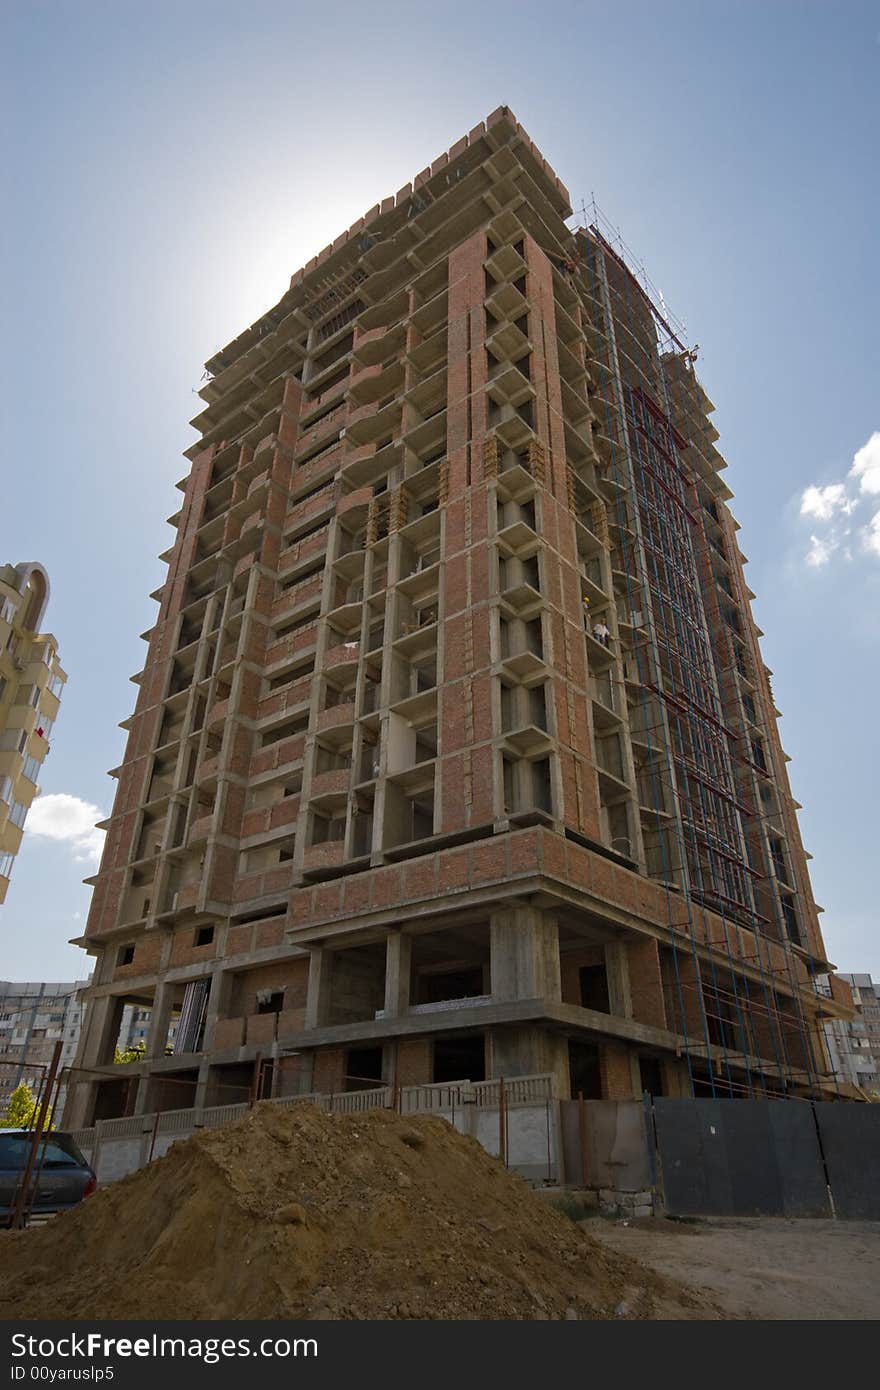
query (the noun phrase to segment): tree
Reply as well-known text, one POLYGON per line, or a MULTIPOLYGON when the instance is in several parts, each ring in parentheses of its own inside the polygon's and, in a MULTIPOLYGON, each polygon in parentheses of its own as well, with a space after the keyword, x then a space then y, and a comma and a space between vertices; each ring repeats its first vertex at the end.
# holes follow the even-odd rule
MULTIPOLYGON (((29 1128, 35 1123, 36 1099, 28 1083, 22 1082, 12 1093, 7 1104, 6 1110, 0 1119, 0 1128, 29 1128)), ((51 1128, 51 1116, 45 1128, 51 1128)))
POLYGON ((141 1040, 131 1048, 121 1049, 117 1046, 115 1050, 114 1063, 123 1065, 144 1060, 146 1051, 146 1045, 144 1040, 141 1040))

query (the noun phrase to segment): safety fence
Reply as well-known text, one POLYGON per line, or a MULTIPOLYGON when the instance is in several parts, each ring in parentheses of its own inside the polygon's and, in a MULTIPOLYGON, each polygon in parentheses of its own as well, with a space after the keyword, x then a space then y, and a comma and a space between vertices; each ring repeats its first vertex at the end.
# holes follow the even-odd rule
POLYGON ((683 1099, 645 1097, 644 1101, 560 1101, 563 1162, 566 1183, 598 1191, 600 1204, 644 1216, 660 1210, 674 1216, 834 1217, 851 1220, 880 1220, 880 1104, 761 1099, 683 1099))
MULTIPOLYGON (((272 1103, 287 1108, 309 1103, 334 1114, 358 1114, 377 1109, 391 1109, 405 1115, 427 1114, 448 1120, 459 1131, 476 1139, 485 1149, 534 1182, 562 1182, 559 1134, 559 1103, 553 1096, 552 1077, 543 1074, 482 1082, 461 1081, 404 1087, 381 1086, 364 1090, 278 1097, 272 1103)), ((249 1104, 224 1104, 129 1116, 99 1121, 92 1128, 72 1132, 73 1137, 94 1168, 101 1184, 113 1181, 164 1155, 175 1141, 203 1129, 217 1129, 248 1113, 249 1104)))

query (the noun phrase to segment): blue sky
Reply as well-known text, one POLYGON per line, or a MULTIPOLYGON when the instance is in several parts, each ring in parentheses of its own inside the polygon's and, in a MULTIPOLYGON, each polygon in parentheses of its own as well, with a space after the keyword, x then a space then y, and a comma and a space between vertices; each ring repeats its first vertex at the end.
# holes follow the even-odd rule
POLYGON ((393 192, 499 104, 509 104, 579 202, 594 193, 701 348, 699 372, 713 401, 770 665, 807 846, 830 955, 842 969, 880 971, 876 899, 880 546, 866 543, 880 500, 880 438, 859 456, 880 428, 877 265, 880 8, 876 3, 560 3, 488 5, 236 3, 27 2, 5 6, 3 95, 7 206, 0 228, 6 327, 2 338, 5 465, 0 504, 0 558, 43 561, 53 582, 48 618, 70 678, 42 785, 55 815, 33 813, 0 920, 0 977, 68 978, 89 966, 67 939, 83 929, 94 846, 90 806, 108 812, 125 738, 116 725, 130 712, 154 604, 147 596, 164 575, 156 557, 172 540, 164 519, 177 509, 203 361, 282 295, 290 274, 383 196, 393 192))

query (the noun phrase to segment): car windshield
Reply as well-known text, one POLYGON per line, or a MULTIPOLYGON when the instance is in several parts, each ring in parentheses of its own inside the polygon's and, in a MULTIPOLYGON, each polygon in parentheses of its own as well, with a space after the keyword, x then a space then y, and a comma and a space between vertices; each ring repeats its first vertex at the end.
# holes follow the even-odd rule
MULTIPOLYGON (((42 1162, 42 1168, 79 1167, 86 1166, 83 1158, 72 1139, 68 1135, 50 1135, 41 1141, 36 1158, 37 1167, 42 1162)), ((0 1129, 0 1169, 19 1170, 26 1166, 32 1135, 26 1132, 4 1133, 0 1129)))

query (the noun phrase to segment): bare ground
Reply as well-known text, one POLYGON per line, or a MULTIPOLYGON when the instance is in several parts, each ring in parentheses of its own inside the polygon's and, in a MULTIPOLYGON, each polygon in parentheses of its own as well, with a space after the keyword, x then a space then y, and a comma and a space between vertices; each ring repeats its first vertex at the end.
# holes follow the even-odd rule
POLYGON ((720 1304, 728 1317, 768 1320, 880 1319, 880 1222, 848 1222, 762 1218, 713 1219, 681 1221, 658 1219, 624 1223, 595 1218, 582 1223, 591 1235, 610 1250, 637 1259, 664 1277, 690 1285, 720 1304))
POLYGON ((159 1160, 110 1185, 40 1229, 0 1233, 0 1318, 71 1318, 558 1319, 718 1319, 714 1301, 607 1248, 563 1213, 550 1207, 478 1144, 438 1118, 380 1111, 336 1116, 304 1103, 290 1110, 264 1102, 232 1124, 179 1141, 159 1160))

